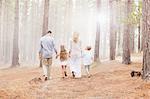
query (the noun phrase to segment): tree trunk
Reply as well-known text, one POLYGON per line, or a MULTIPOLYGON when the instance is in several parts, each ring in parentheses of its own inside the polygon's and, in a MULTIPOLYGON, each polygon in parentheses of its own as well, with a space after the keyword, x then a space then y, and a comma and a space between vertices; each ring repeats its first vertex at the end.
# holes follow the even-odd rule
MULTIPOLYGON (((135 49, 134 47, 135 46, 135 28, 134 28, 134 25, 132 24, 130 25, 130 51, 131 53, 134 53, 135 49)), ((131 4, 133 4, 135 1, 133 0, 131 1, 131 4)), ((131 10, 130 11, 133 12, 132 7, 131 7, 131 10)), ((132 5, 131 6, 132 6, 132 5)))
POLYGON ((146 21, 146 16, 144 14, 146 13, 144 13, 146 10, 146 3, 144 1, 142 4, 142 40, 141 47, 141 51, 143 51, 144 47, 145 38, 146 26, 146 22, 143 21, 146 21))
POLYGON ((110 8, 110 12, 111 10, 110 15, 110 60, 115 60, 116 48, 116 32, 115 27, 116 29, 115 24, 114 20, 115 22, 114 18, 115 14, 113 10, 114 10, 113 5, 113 1, 111 0, 109 0, 110 8))
MULTIPOLYGON (((49 18, 48 20, 49 14, 49 0, 45 0, 44 9, 43 23, 42 35, 45 35, 48 30, 48 22, 49 18)), ((40 67, 42 67, 42 58, 40 61, 40 67)))
MULTIPOLYGON (((1 42, 2 38, 2 34, 1 36, 2 32, 2 0, 0 0, 0 48, 2 45, 2 40, 1 42)), ((2 47, 0 50, 0 62, 2 58, 2 47)))
POLYGON ((100 51, 99 52, 100 42, 100 24, 99 20, 100 10, 100 6, 101 0, 97 0, 97 21, 96 34, 95 47, 95 51, 94 60, 97 62, 101 61, 100 60, 100 55, 99 57, 100 51))
POLYGON ((150 16, 149 18, 150 12, 150 1, 148 0, 143 0, 143 7, 144 5, 143 9, 144 8, 142 12, 143 21, 142 21, 144 25, 143 29, 142 30, 143 34, 144 32, 144 39, 145 37, 143 44, 144 44, 143 51, 143 69, 142 67, 143 73, 143 77, 141 78, 148 80, 150 80, 150 26, 149 21, 150 23, 150 16))
POLYGON ((138 52, 140 51, 141 45, 140 47, 141 43, 141 38, 140 29, 140 25, 139 23, 138 30, 138 52))
POLYGON ((130 49, 131 53, 134 53, 135 47, 134 49, 135 41, 134 43, 135 39, 135 35, 134 31, 135 33, 134 27, 132 27, 131 32, 131 41, 129 42, 131 42, 130 46, 131 44, 130 49))
POLYGON ((48 24, 49 10, 49 0, 45 0, 44 9, 43 23, 43 25, 42 34, 45 35, 48 30, 48 24))
MULTIPOLYGON (((124 27, 123 42, 123 53, 122 60, 123 58, 122 63, 125 64, 130 64, 131 63, 130 54, 130 31, 131 33, 130 29, 131 25, 128 23, 126 23, 124 27)), ((125 16, 127 19, 130 13, 131 13, 132 1, 133 0, 127 0, 125 3, 125 16)))
MULTIPOLYGON (((0 0, 0 34, 1 34, 1 28, 2 24, 1 20, 2 16, 2 0, 0 0)), ((1 36, 1 35, 0 35, 0 36, 1 36)))
MULTIPOLYGON (((28 39, 27 34, 28 30, 27 32, 28 28, 27 29, 28 25, 28 22, 27 24, 28 18, 28 11, 29 7, 28 4, 28 0, 24 0, 23 4, 24 2, 24 6, 23 9, 24 7, 23 11, 22 22, 23 25, 22 30, 22 34, 24 38, 25 41, 29 40, 28 39)), ((27 55, 28 47, 25 47, 24 49, 23 56, 23 60, 26 61, 27 61, 27 56, 26 58, 27 55)), ((22 43, 25 45, 23 46, 27 46, 27 42, 22 43)))
POLYGON ((19 27, 19 0, 15 0, 15 17, 14 21, 15 19, 14 29, 13 42, 13 50, 12 63, 12 67, 15 67, 19 65, 19 52, 18 41, 19 27))
POLYGON ((145 15, 146 7, 146 2, 143 1, 142 6, 142 40, 141 51, 143 51, 144 47, 145 38, 146 26, 146 22, 145 22, 147 18, 146 17, 148 16, 145 15))
MULTIPOLYGON (((139 18, 138 21, 139 21, 138 26, 138 52, 140 52, 142 48, 142 45, 141 40, 142 42, 141 37, 141 18, 139 18)), ((138 5, 138 12, 140 12, 140 9, 138 5)))
MULTIPOLYGON (((117 32, 119 32, 117 33, 117 50, 116 53, 117 53, 117 56, 121 56, 121 48, 122 48, 122 22, 118 21, 117 26, 118 28, 117 28, 117 32)), ((122 1, 117 1, 117 4, 119 7, 117 7, 117 14, 118 16, 116 16, 116 19, 121 20, 122 19, 122 9, 123 7, 122 7, 122 4, 121 5, 122 1), (119 16, 119 17, 118 17, 119 16)))

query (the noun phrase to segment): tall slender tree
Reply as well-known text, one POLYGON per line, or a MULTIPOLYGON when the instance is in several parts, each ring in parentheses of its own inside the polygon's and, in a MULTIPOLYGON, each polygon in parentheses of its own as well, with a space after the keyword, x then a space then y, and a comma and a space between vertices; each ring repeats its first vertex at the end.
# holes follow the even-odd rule
POLYGON ((49 1, 51 0, 45 0, 44 7, 44 11, 43 22, 43 26, 42 33, 44 36, 47 31, 48 29, 48 25, 49 11, 49 1))
MULTIPOLYGON (((122 63, 125 64, 130 64, 131 63, 130 54, 130 30, 131 24, 130 23, 126 23, 124 26, 123 41, 123 48, 122 63)), ((132 0, 129 0, 125 1, 125 16, 128 20, 128 18, 131 12, 132 2, 132 0)))
POLYGON ((131 26, 132 28, 130 34, 130 49, 131 53, 134 53, 135 47, 134 48, 135 44, 135 30, 133 25, 131 26))
MULTIPOLYGON (((44 10, 43 23, 42 35, 45 35, 48 30, 48 22, 49 18, 48 20, 49 16, 49 3, 50 1, 49 0, 45 0, 44 6, 44 10)), ((40 67, 42 67, 42 59, 40 59, 40 67)))
POLYGON ((0 0, 0 34, 1 32, 1 25, 3 24, 1 24, 2 12, 2 0, 0 0))
POLYGON ((145 37, 144 41, 143 56, 143 70, 142 68, 143 72, 143 79, 150 80, 150 26, 149 21, 150 23, 150 16, 149 18, 150 12, 150 1, 148 0, 143 0, 143 11, 142 12, 143 22, 144 28, 143 26, 142 32, 144 32, 144 39, 145 37))
POLYGON ((19 65, 19 50, 18 43, 18 39, 19 35, 18 37, 19 31, 19 0, 15 0, 15 16, 14 21, 15 19, 14 29, 13 42, 13 50, 12 63, 12 67, 15 67, 19 65))
MULTIPOLYGON (((22 34, 24 38, 25 41, 27 41, 28 37, 27 36, 28 30, 27 26, 28 27, 27 23, 28 17, 28 8, 29 10, 28 0, 23 0, 25 1, 22 1, 24 5, 23 6, 23 11, 21 12, 23 12, 22 16, 22 20, 21 20, 23 25, 22 28, 22 34)), ((26 55, 27 57, 27 53, 28 47, 25 47, 24 50, 23 56, 23 60, 25 60, 26 62, 27 58, 26 55)), ((23 46, 26 46, 27 44, 27 42, 24 42, 23 46)), ((20 28, 21 28, 21 27, 20 26, 20 28)))
POLYGON ((129 19, 131 21, 128 23, 131 23, 130 28, 130 52, 133 53, 134 53, 135 49, 134 47, 135 45, 135 24, 134 26, 135 22, 131 22, 134 20, 132 20, 133 16, 134 16, 134 11, 136 8, 134 0, 132 0, 131 4, 132 3, 131 13, 129 17, 130 18, 132 19, 129 19))
MULTIPOLYGON (((2 31, 2 0, 0 0, 0 35, 0 39, 2 39, 2 35, 1 34, 2 34, 1 29, 2 31)), ((1 59, 2 53, 2 49, 0 49, 0 61, 1 59)), ((2 43, 0 40, 0 48, 2 44, 2 43)))
POLYGON ((110 60, 115 60, 116 48, 116 32, 115 27, 116 29, 115 24, 115 20, 114 19, 115 15, 113 6, 113 2, 116 2, 112 0, 109 0, 110 10, 110 60))
POLYGON ((117 31, 117 52, 116 50, 117 54, 115 55, 120 56, 121 55, 122 41, 122 37, 123 23, 121 22, 123 15, 123 5, 124 3, 123 2, 118 0, 117 2, 116 0, 117 4, 117 8, 116 6, 117 10, 117 14, 116 19, 118 20, 117 23, 118 21, 117 28, 118 26, 117 31))
POLYGON ((142 4, 140 0, 138 0, 137 13, 137 19, 138 25, 137 23, 138 27, 138 51, 141 51, 142 47, 140 46, 142 46, 141 41, 141 19, 142 13, 141 15, 142 6, 141 8, 142 4))
POLYGON ((99 19, 100 13, 100 9, 101 5, 100 7, 101 3, 101 0, 97 0, 97 21, 96 34, 95 47, 95 53, 94 57, 95 61, 98 61, 96 62, 100 61, 100 55, 99 57, 100 51, 99 52, 100 43, 100 24, 99 19))
POLYGON ((145 23, 146 19, 146 14, 145 16, 146 8, 146 2, 144 1, 142 5, 142 45, 140 46, 142 46, 141 50, 145 49, 144 48, 145 37, 146 27, 146 21, 145 23))

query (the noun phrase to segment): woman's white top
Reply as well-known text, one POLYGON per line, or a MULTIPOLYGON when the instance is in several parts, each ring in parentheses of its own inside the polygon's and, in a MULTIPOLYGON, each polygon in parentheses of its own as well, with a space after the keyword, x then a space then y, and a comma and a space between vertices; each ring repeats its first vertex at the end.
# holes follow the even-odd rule
POLYGON ((71 57, 76 58, 81 58, 81 51, 82 53, 81 46, 81 42, 80 41, 76 43, 71 40, 70 45, 71 57))

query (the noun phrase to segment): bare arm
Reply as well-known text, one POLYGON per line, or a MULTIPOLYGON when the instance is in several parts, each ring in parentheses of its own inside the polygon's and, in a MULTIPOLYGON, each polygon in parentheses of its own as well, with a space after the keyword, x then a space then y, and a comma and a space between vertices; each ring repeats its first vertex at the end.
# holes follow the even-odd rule
POLYGON ((39 53, 39 59, 43 58, 42 57, 42 42, 40 40, 40 44, 39 53))
POLYGON ((69 50, 69 58, 71 53, 72 47, 72 41, 70 39, 69 50))
POLYGON ((52 42, 54 50, 57 56, 57 49, 56 51, 54 40, 52 42))

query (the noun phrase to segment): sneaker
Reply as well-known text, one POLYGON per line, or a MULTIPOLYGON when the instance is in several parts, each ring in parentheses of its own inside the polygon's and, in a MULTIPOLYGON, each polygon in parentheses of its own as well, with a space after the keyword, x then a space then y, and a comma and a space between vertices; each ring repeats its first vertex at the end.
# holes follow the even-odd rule
POLYGON ((73 70, 72 73, 73 78, 75 78, 75 75, 73 70))
POLYGON ((45 77, 44 81, 45 79, 45 81, 50 80, 53 78, 51 77, 47 78, 49 77, 45 77))
POLYGON ((92 76, 89 74, 88 77, 89 78, 92 76))
POLYGON ((65 70, 64 74, 65 72, 65 77, 67 77, 67 72, 65 70))
POLYGON ((47 78, 46 76, 44 80, 47 81, 48 80, 48 76, 47 78))

